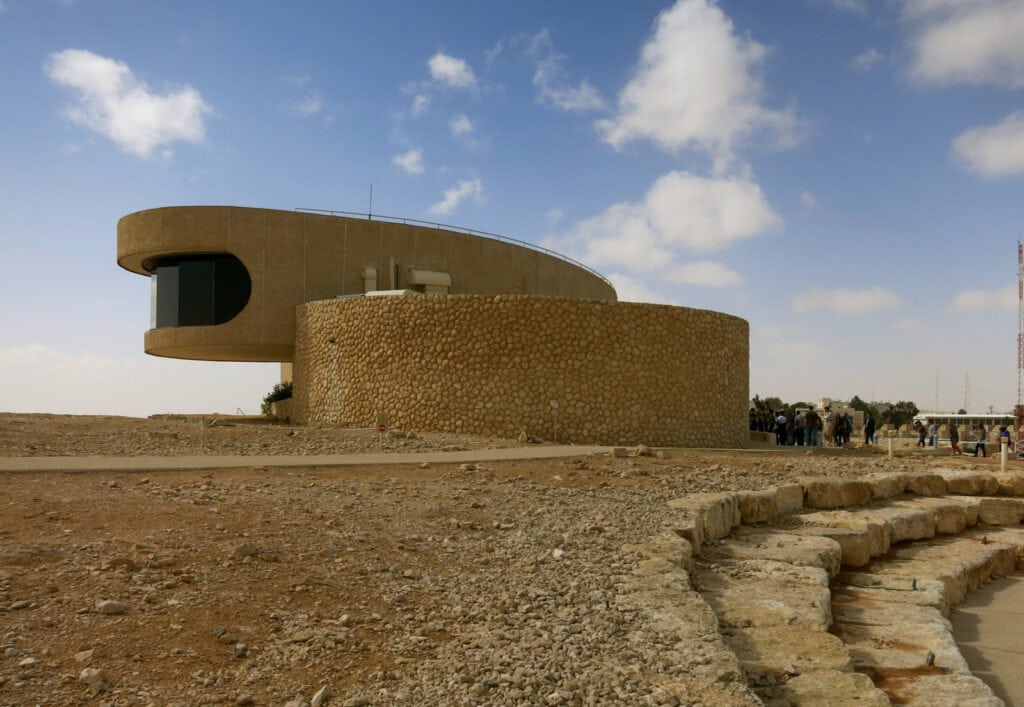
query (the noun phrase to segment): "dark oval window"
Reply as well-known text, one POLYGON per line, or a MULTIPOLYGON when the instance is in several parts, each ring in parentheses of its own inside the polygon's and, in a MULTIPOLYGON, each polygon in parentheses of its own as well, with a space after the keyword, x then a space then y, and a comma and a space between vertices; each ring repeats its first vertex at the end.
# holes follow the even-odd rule
POLYGON ((226 254, 171 256, 158 259, 152 271, 152 328, 219 325, 228 322, 244 309, 251 295, 251 279, 244 265, 234 256, 226 254))

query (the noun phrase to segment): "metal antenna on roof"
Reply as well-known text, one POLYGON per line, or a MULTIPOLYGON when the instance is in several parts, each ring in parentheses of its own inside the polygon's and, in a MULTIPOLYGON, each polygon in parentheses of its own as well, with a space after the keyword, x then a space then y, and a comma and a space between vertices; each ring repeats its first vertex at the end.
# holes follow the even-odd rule
POLYGON ((372 220, 372 206, 373 190, 373 186, 371 182, 369 192, 369 201, 368 220, 372 220))

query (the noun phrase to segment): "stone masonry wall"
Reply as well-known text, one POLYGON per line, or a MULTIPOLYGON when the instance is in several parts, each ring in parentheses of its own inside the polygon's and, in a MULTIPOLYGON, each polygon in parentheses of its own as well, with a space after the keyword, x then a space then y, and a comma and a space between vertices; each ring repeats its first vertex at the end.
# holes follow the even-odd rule
POLYGON ((528 296, 430 296, 364 297, 311 302, 297 307, 293 416, 295 422, 374 426, 377 413, 387 413, 392 429, 450 432, 516 438, 524 431, 532 437, 583 444, 732 447, 748 445, 749 324, 743 319, 715 312, 673 306, 528 296))

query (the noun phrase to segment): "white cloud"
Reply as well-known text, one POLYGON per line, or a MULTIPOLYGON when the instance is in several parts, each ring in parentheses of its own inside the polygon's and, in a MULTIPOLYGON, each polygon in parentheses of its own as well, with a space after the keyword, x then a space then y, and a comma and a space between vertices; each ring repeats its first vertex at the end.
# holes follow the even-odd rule
POLYGON ((911 28, 913 58, 909 73, 913 79, 924 84, 986 84, 1017 88, 1024 86, 1024 4, 1018 0, 904 0, 904 19, 911 28))
POLYGON ((424 167, 421 150, 417 149, 412 149, 407 152, 397 155, 393 158, 392 162, 409 174, 422 174, 424 171, 424 167))
POLYGON ((768 54, 768 48, 745 35, 737 35, 731 21, 717 5, 709 0, 678 0, 674 6, 659 15, 654 33, 642 50, 640 63, 619 96, 617 114, 611 119, 598 121, 596 126, 603 139, 617 149, 634 140, 647 138, 669 152, 691 147, 706 152, 714 157, 719 170, 730 163, 739 144, 758 134, 781 148, 797 143, 804 127, 791 110, 774 110, 763 106, 764 87, 758 72, 768 54))
POLYGON ((818 201, 815 195, 808 191, 805 190, 801 192, 800 197, 803 204, 808 207, 811 208, 818 206, 818 201))
POLYGON ((432 78, 445 86, 456 88, 472 88, 476 86, 476 77, 468 63, 462 59, 439 52, 430 58, 428 64, 432 78))
POLYGON ((613 273, 607 276, 616 291, 618 301, 627 302, 637 302, 661 304, 679 305, 679 302, 656 293, 629 276, 619 273, 613 273))
POLYGON ((793 311, 800 312, 821 309, 828 310, 840 315, 852 315, 865 314, 898 308, 901 299, 893 292, 880 287, 856 290, 848 289, 830 289, 824 290, 813 288, 792 298, 793 311))
POLYGON ((866 15, 868 11, 868 4, 867 0, 825 0, 834 9, 844 12, 861 15, 866 15))
POLYGON ((720 263, 708 261, 688 263, 674 269, 666 275, 666 279, 679 284, 694 285, 712 287, 728 287, 743 284, 744 278, 739 274, 720 263))
POLYGON ((108 137, 127 152, 143 157, 149 157, 156 148, 180 140, 193 143, 201 143, 205 135, 203 118, 212 111, 197 90, 187 85, 163 94, 152 93, 146 83, 135 77, 127 64, 80 49, 67 49, 50 56, 45 68, 50 79, 57 84, 78 91, 78 102, 65 110, 69 119, 108 137))
POLYGON ((606 103, 600 92, 585 80, 574 86, 569 82, 565 55, 556 52, 548 30, 544 29, 529 39, 526 46, 526 54, 535 64, 533 83, 538 89, 538 102, 569 112, 583 112, 602 111, 607 109, 606 103))
POLYGON ((414 117, 418 117, 424 114, 428 110, 430 103, 430 97, 424 94, 416 94, 411 107, 411 112, 414 117))
POLYGON ((557 208, 550 208, 545 214, 545 220, 547 224, 554 225, 560 222, 564 216, 564 210, 557 208))
POLYGON ((1014 284, 1002 288, 990 290, 970 289, 959 292, 954 298, 949 307, 950 311, 962 313, 977 313, 995 309, 1002 310, 1015 310, 1018 306, 1018 285, 1014 284))
POLYGON ((458 138, 470 135, 474 132, 474 126, 471 120, 464 114, 457 114, 450 119, 449 128, 452 136, 458 138))
POLYGON ((314 115, 321 112, 324 107, 324 98, 318 91, 311 91, 301 98, 290 103, 289 107, 294 114, 301 116, 307 116, 314 115))
POLYGON ((448 215, 466 199, 471 199, 478 203, 483 201, 483 186, 479 178, 471 180, 460 180, 456 186, 444 191, 444 199, 428 208, 428 213, 438 215, 448 215))
POLYGON ((965 165, 969 171, 991 178, 1011 176, 1024 173, 1024 111, 1016 111, 995 125, 975 127, 960 134, 952 143, 954 153, 965 165))
POLYGON ((781 226, 781 219, 773 212, 756 183, 745 177, 711 179, 680 171, 673 171, 662 176, 651 187, 642 201, 616 203, 602 213, 578 224, 561 244, 579 253, 579 259, 592 264, 625 266, 632 270, 646 272, 673 267, 679 249, 703 252, 725 249, 738 240, 750 238, 781 226))
POLYGON ((870 48, 855 57, 851 60, 851 66, 856 72, 865 73, 871 70, 880 62, 884 59, 884 55, 873 48, 870 48))

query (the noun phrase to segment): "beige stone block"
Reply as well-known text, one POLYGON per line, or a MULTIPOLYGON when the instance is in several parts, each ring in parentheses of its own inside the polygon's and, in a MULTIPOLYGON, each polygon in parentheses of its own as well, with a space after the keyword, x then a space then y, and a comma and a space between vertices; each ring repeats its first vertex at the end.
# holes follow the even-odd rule
POLYGON ((699 493, 668 501, 671 507, 701 516, 703 523, 703 540, 718 540, 727 536, 741 523, 741 519, 738 501, 736 494, 726 493, 699 493))
POLYGON ((916 540, 934 537, 936 530, 935 515, 927 510, 919 510, 911 508, 894 507, 873 508, 865 512, 865 516, 887 524, 890 530, 890 543, 893 544, 909 540, 916 540))
POLYGON ((846 507, 866 504, 871 499, 872 491, 872 485, 866 481, 852 480, 826 479, 809 479, 801 482, 804 492, 804 506, 808 508, 823 509, 846 507))
POLYGON ((792 531, 804 535, 813 535, 828 538, 838 543, 841 549, 841 564, 845 567, 861 567, 869 563, 872 557, 872 540, 867 531, 845 527, 806 526, 792 531))
POLYGON ((866 480, 872 485, 872 498, 877 499, 886 499, 902 495, 906 490, 907 479, 905 475, 900 473, 888 473, 869 476, 866 480))
POLYGON ((979 500, 978 513, 978 520, 989 525, 1012 525, 1019 524, 1024 516, 1024 499, 1014 498, 983 498, 979 500))
POLYGON ((825 669, 810 671, 791 677, 784 683, 775 687, 758 690, 768 705, 858 705, 858 707, 887 707, 892 704, 888 696, 881 690, 876 688, 871 678, 864 674, 834 669, 825 669))
POLYGON ((842 549, 835 540, 814 535, 801 535, 797 533, 756 531, 741 528, 732 536, 714 545, 710 545, 704 548, 704 556, 710 559, 759 560, 770 560, 789 563, 797 566, 816 567, 824 570, 830 576, 834 576, 841 567, 842 549))
POLYGON ((803 509, 803 487, 798 484, 789 484, 778 487, 775 492, 777 510, 779 515, 786 515, 798 512, 803 509))
POLYGON ((777 495, 773 489, 763 491, 738 491, 737 495, 742 524, 747 524, 767 522, 778 516, 777 495))
POLYGON ((943 477, 947 481, 948 493, 953 494, 976 496, 980 495, 993 496, 999 492, 999 482, 995 475, 985 472, 977 472, 955 469, 933 469, 934 473, 943 477))
POLYGON ((923 473, 921 474, 910 474, 906 475, 907 484, 906 489, 906 493, 912 493, 924 496, 935 496, 946 495, 948 488, 946 480, 938 474, 923 473))
POLYGON ((728 629, 723 632, 726 642, 734 651, 752 684, 763 686, 784 684, 790 676, 828 669, 851 673, 853 665, 850 655, 839 638, 827 632, 791 627, 776 626, 763 628, 728 629))
POLYGON ((996 476, 998 483, 998 492, 1000 495, 1016 497, 1024 497, 1024 473, 1013 471, 1014 472, 1001 473, 996 476))

